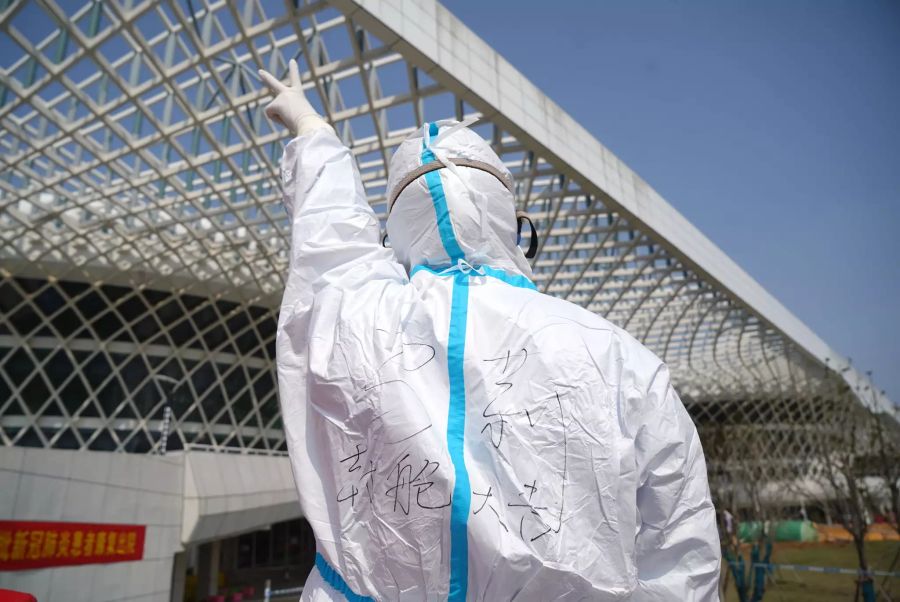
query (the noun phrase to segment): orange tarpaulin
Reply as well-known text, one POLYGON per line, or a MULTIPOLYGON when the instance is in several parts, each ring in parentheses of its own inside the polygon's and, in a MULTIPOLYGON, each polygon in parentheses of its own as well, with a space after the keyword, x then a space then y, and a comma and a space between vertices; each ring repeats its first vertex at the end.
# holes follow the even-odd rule
MULTIPOLYGON (((815 527, 819 534, 819 541, 826 542, 848 542, 852 541, 852 536, 843 526, 835 524, 831 525, 820 524, 816 524, 815 527)), ((883 523, 876 523, 869 526, 865 539, 868 541, 900 541, 900 535, 891 527, 887 524, 883 523)))

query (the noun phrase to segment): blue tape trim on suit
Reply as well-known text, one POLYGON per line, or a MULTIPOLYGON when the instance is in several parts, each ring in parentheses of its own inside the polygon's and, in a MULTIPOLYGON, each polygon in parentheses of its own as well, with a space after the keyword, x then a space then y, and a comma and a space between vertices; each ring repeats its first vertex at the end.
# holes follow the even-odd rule
MULTIPOLYGON (((443 247, 450 258, 454 262, 465 256, 456 239, 448 208, 439 170, 435 170, 424 175, 425 181, 428 187, 435 211, 436 220, 443 247)), ((421 157, 423 165, 437 160, 433 153, 426 145, 423 138, 423 149, 421 157)), ((429 135, 432 139, 437 136, 439 128, 437 123, 428 123, 429 135)))
POLYGON ((318 551, 315 558, 315 564, 324 581, 334 589, 345 596, 349 602, 374 602, 373 598, 356 594, 344 580, 318 551))
POLYGON ((501 269, 493 268, 489 266, 480 266, 480 269, 484 270, 486 275, 500 280, 515 287, 537 290, 537 288, 533 282, 524 275, 516 274, 509 274, 501 269))
POLYGON ((464 366, 469 280, 468 274, 456 272, 453 283, 447 358, 450 390, 447 429, 447 441, 449 453, 454 467, 455 479, 451 505, 450 544, 450 565, 449 602, 461 602, 466 600, 468 580, 468 547, 467 524, 471 501, 470 484, 465 464, 464 451, 466 408, 466 399, 464 366))
MULTIPOLYGON (((467 594, 468 576, 468 546, 467 523, 471 500, 470 486, 464 458, 465 415, 466 409, 464 370, 464 359, 468 297, 468 275, 458 271, 453 283, 448 343, 448 369, 450 393, 448 407, 447 442, 456 477, 451 501, 449 602, 464 602, 467 594)), ((440 175, 440 170, 427 173, 424 177, 433 203, 438 228, 444 250, 453 263, 465 257, 455 236, 440 175)), ((422 164, 430 163, 436 159, 423 138, 422 164)), ((439 129, 437 122, 428 123, 428 138, 432 139, 437 136, 439 129)))
MULTIPOLYGON (((533 290, 537 290, 536 285, 529 279, 523 275, 517 274, 511 274, 501 269, 476 265, 468 275, 475 277, 481 275, 476 270, 483 271, 485 275, 502 281, 515 287, 533 290)), ((445 266, 439 267, 423 265, 414 266, 410 273, 410 278, 420 271, 425 271, 440 276, 451 276, 459 272, 456 271, 447 271, 453 266, 445 266)))

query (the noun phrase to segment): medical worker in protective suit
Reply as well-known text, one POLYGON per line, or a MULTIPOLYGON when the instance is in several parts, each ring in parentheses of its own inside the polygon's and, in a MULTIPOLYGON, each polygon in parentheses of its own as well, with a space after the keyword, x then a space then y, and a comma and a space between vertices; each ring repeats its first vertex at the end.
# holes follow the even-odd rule
POLYGON ((351 152, 305 99, 295 62, 286 85, 264 71, 260 75, 275 96, 265 113, 294 134, 280 162, 284 203, 291 222, 290 265, 278 322, 277 365, 283 422, 302 509, 315 532, 318 554, 302 600, 717 600, 720 551, 703 454, 696 430, 673 388, 665 365, 627 333, 581 307, 540 293, 532 282, 530 266, 518 245, 512 175, 483 139, 463 125, 449 120, 425 124, 402 142, 391 160, 385 192, 389 209, 386 247, 351 152))

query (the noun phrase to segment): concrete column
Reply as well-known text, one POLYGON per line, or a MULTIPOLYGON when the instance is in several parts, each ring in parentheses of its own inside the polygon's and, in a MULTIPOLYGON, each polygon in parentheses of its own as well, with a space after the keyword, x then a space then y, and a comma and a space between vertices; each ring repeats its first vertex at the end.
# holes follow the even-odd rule
POLYGON ((208 596, 216 594, 218 589, 218 580, 221 540, 217 540, 200 545, 198 552, 198 599, 204 599, 208 596))
POLYGON ((186 551, 182 551, 175 554, 173 563, 170 602, 183 602, 184 598, 188 555, 186 551))

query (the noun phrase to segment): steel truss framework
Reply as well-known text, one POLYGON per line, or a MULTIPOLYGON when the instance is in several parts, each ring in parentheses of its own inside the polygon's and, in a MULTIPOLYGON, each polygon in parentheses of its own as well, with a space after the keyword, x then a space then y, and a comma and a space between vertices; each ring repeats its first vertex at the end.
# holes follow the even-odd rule
POLYGON ((576 303, 627 329, 668 362, 680 391, 706 437, 719 427, 750 428, 772 458, 803 458, 806 452, 802 426, 813 420, 816 403, 830 394, 830 367, 693 264, 685 255, 572 167, 550 156, 475 93, 450 83, 442 67, 424 69, 421 54, 371 25, 378 17, 348 1, 297 3, 209 0, 34 2, 0 0, 0 227, 2 268, 0 332, 0 440, 3 444, 144 451, 158 447, 164 407, 174 408, 170 446, 284 450, 272 380, 274 321, 286 267, 289 236, 275 173, 284 139, 264 117, 257 67, 283 75, 290 57, 299 60, 308 95, 355 153, 372 207, 383 217, 388 159, 399 141, 425 121, 483 113, 488 117, 475 128, 489 140, 515 176, 518 207, 529 212, 543 236, 533 270, 541 290, 576 303))

